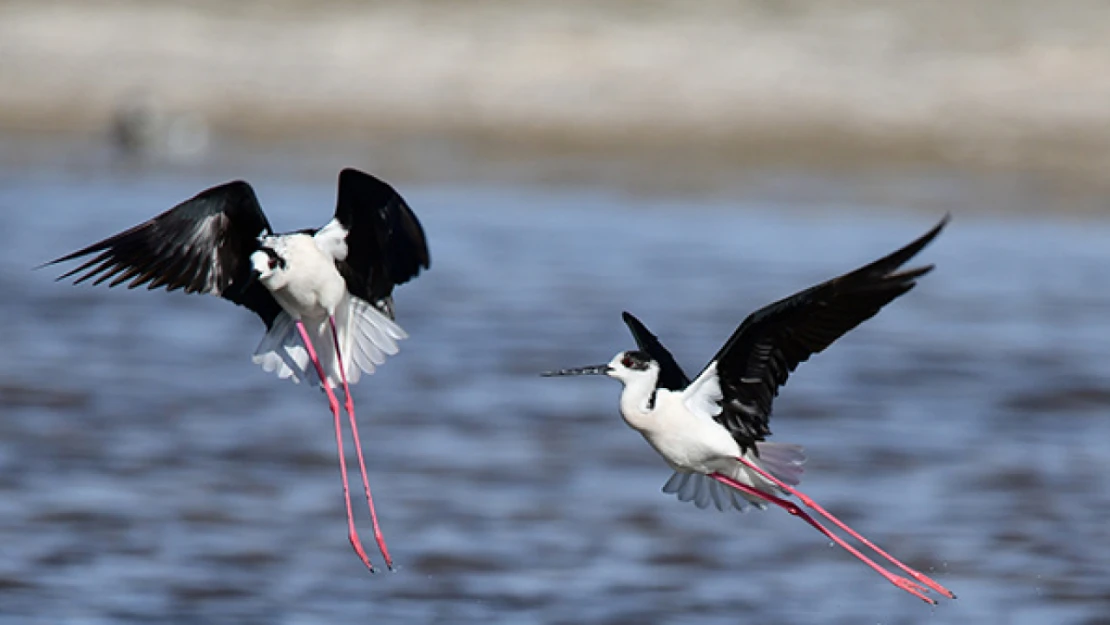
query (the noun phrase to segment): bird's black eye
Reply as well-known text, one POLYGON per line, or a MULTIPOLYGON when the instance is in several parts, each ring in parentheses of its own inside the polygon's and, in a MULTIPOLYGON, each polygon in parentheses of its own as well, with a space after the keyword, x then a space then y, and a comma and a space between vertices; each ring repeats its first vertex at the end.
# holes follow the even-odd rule
POLYGON ((270 269, 273 270, 278 264, 278 258, 273 256, 270 256, 268 260, 268 264, 270 269))
POLYGON ((630 369, 634 367, 634 361, 629 355, 625 355, 621 362, 623 366, 630 369))

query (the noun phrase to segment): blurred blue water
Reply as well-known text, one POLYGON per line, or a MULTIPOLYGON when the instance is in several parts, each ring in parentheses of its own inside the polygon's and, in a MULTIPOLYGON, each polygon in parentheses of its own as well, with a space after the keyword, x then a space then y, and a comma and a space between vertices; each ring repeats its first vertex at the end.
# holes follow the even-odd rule
MULTIPOLYGON (((0 380, 0 618, 4 624, 405 622, 410 623, 1102 623, 1108 610, 1110 423, 1109 223, 961 215, 921 258, 939 267, 914 291, 797 372, 776 406, 775 439, 803 443, 811 455, 804 489, 869 537, 956 591, 961 599, 932 610, 899 591, 781 510, 742 515, 697 510, 658 492, 669 471, 616 414, 617 383, 598 379, 542 380, 542 369, 603 362, 631 343, 618 314, 634 310, 695 372, 751 309, 881 255, 922 233, 940 216, 874 209, 823 211, 761 203, 652 201, 615 194, 530 188, 403 188, 429 233, 434 269, 397 293, 398 320, 412 335, 396 357, 354 389, 373 489, 398 571, 369 577, 347 546, 330 419, 322 395, 266 375, 248 359, 263 331, 255 317, 216 298, 56 284, 54 268, 32 272, 31 266, 128 227, 229 176, 92 177, 57 172, 48 176, 0 175, 0 307, 5 323, 0 380)), ((322 224, 333 207, 332 180, 290 181, 252 177, 273 225, 281 231, 322 224)))

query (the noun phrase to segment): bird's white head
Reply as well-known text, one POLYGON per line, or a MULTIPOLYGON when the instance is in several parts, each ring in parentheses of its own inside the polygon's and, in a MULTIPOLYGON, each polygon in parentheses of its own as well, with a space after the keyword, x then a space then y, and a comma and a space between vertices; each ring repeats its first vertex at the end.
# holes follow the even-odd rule
POLYGON ((544 376, 604 375, 621 381, 624 386, 620 401, 620 412, 626 423, 635 429, 642 431, 651 426, 653 410, 655 406, 656 384, 660 370, 659 364, 643 351, 631 350, 618 353, 608 364, 546 372, 544 376))
POLYGON ((260 247, 257 251, 253 252, 250 257, 252 269, 258 279, 266 286, 272 290, 281 287, 278 283, 287 266, 286 260, 282 257, 278 251, 270 247, 260 247))
POLYGON ((546 377, 584 375, 604 375, 619 380, 627 386, 637 382, 649 382, 653 388, 659 373, 659 365, 646 352, 635 350, 619 352, 608 364, 574 368, 547 372, 541 374, 546 377))

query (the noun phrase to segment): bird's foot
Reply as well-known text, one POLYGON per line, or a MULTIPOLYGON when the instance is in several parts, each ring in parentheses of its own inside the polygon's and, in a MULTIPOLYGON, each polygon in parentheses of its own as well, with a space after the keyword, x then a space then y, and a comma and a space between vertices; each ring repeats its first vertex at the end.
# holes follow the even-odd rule
POLYGON ((350 533, 348 537, 351 545, 356 554, 368 569, 371 574, 375 574, 377 572, 362 546, 356 534, 350 533))
POLYGON ((932 605, 937 605, 937 601, 926 595, 928 589, 921 585, 904 577, 898 576, 893 576, 890 580, 894 585, 932 605))
POLYGON ((944 596, 950 599, 955 599, 957 598, 955 594, 934 580, 920 572, 911 570, 910 575, 918 582, 926 586, 944 596))

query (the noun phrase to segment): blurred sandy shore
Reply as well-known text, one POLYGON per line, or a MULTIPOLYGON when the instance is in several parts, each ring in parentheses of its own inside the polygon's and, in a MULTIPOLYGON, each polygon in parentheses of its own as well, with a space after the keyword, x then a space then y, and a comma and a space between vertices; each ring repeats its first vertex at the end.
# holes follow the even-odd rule
POLYGON ((1110 164, 1110 5, 1098 2, 981 1, 941 0, 927 3, 702 1, 508 2, 257 2, 0 2, 0 132, 100 133, 120 105, 141 96, 168 110, 200 114, 217 135, 250 138, 355 138, 379 135, 448 136, 557 149, 705 149, 740 161, 923 162, 959 167, 1041 172, 1099 182, 1110 164))

